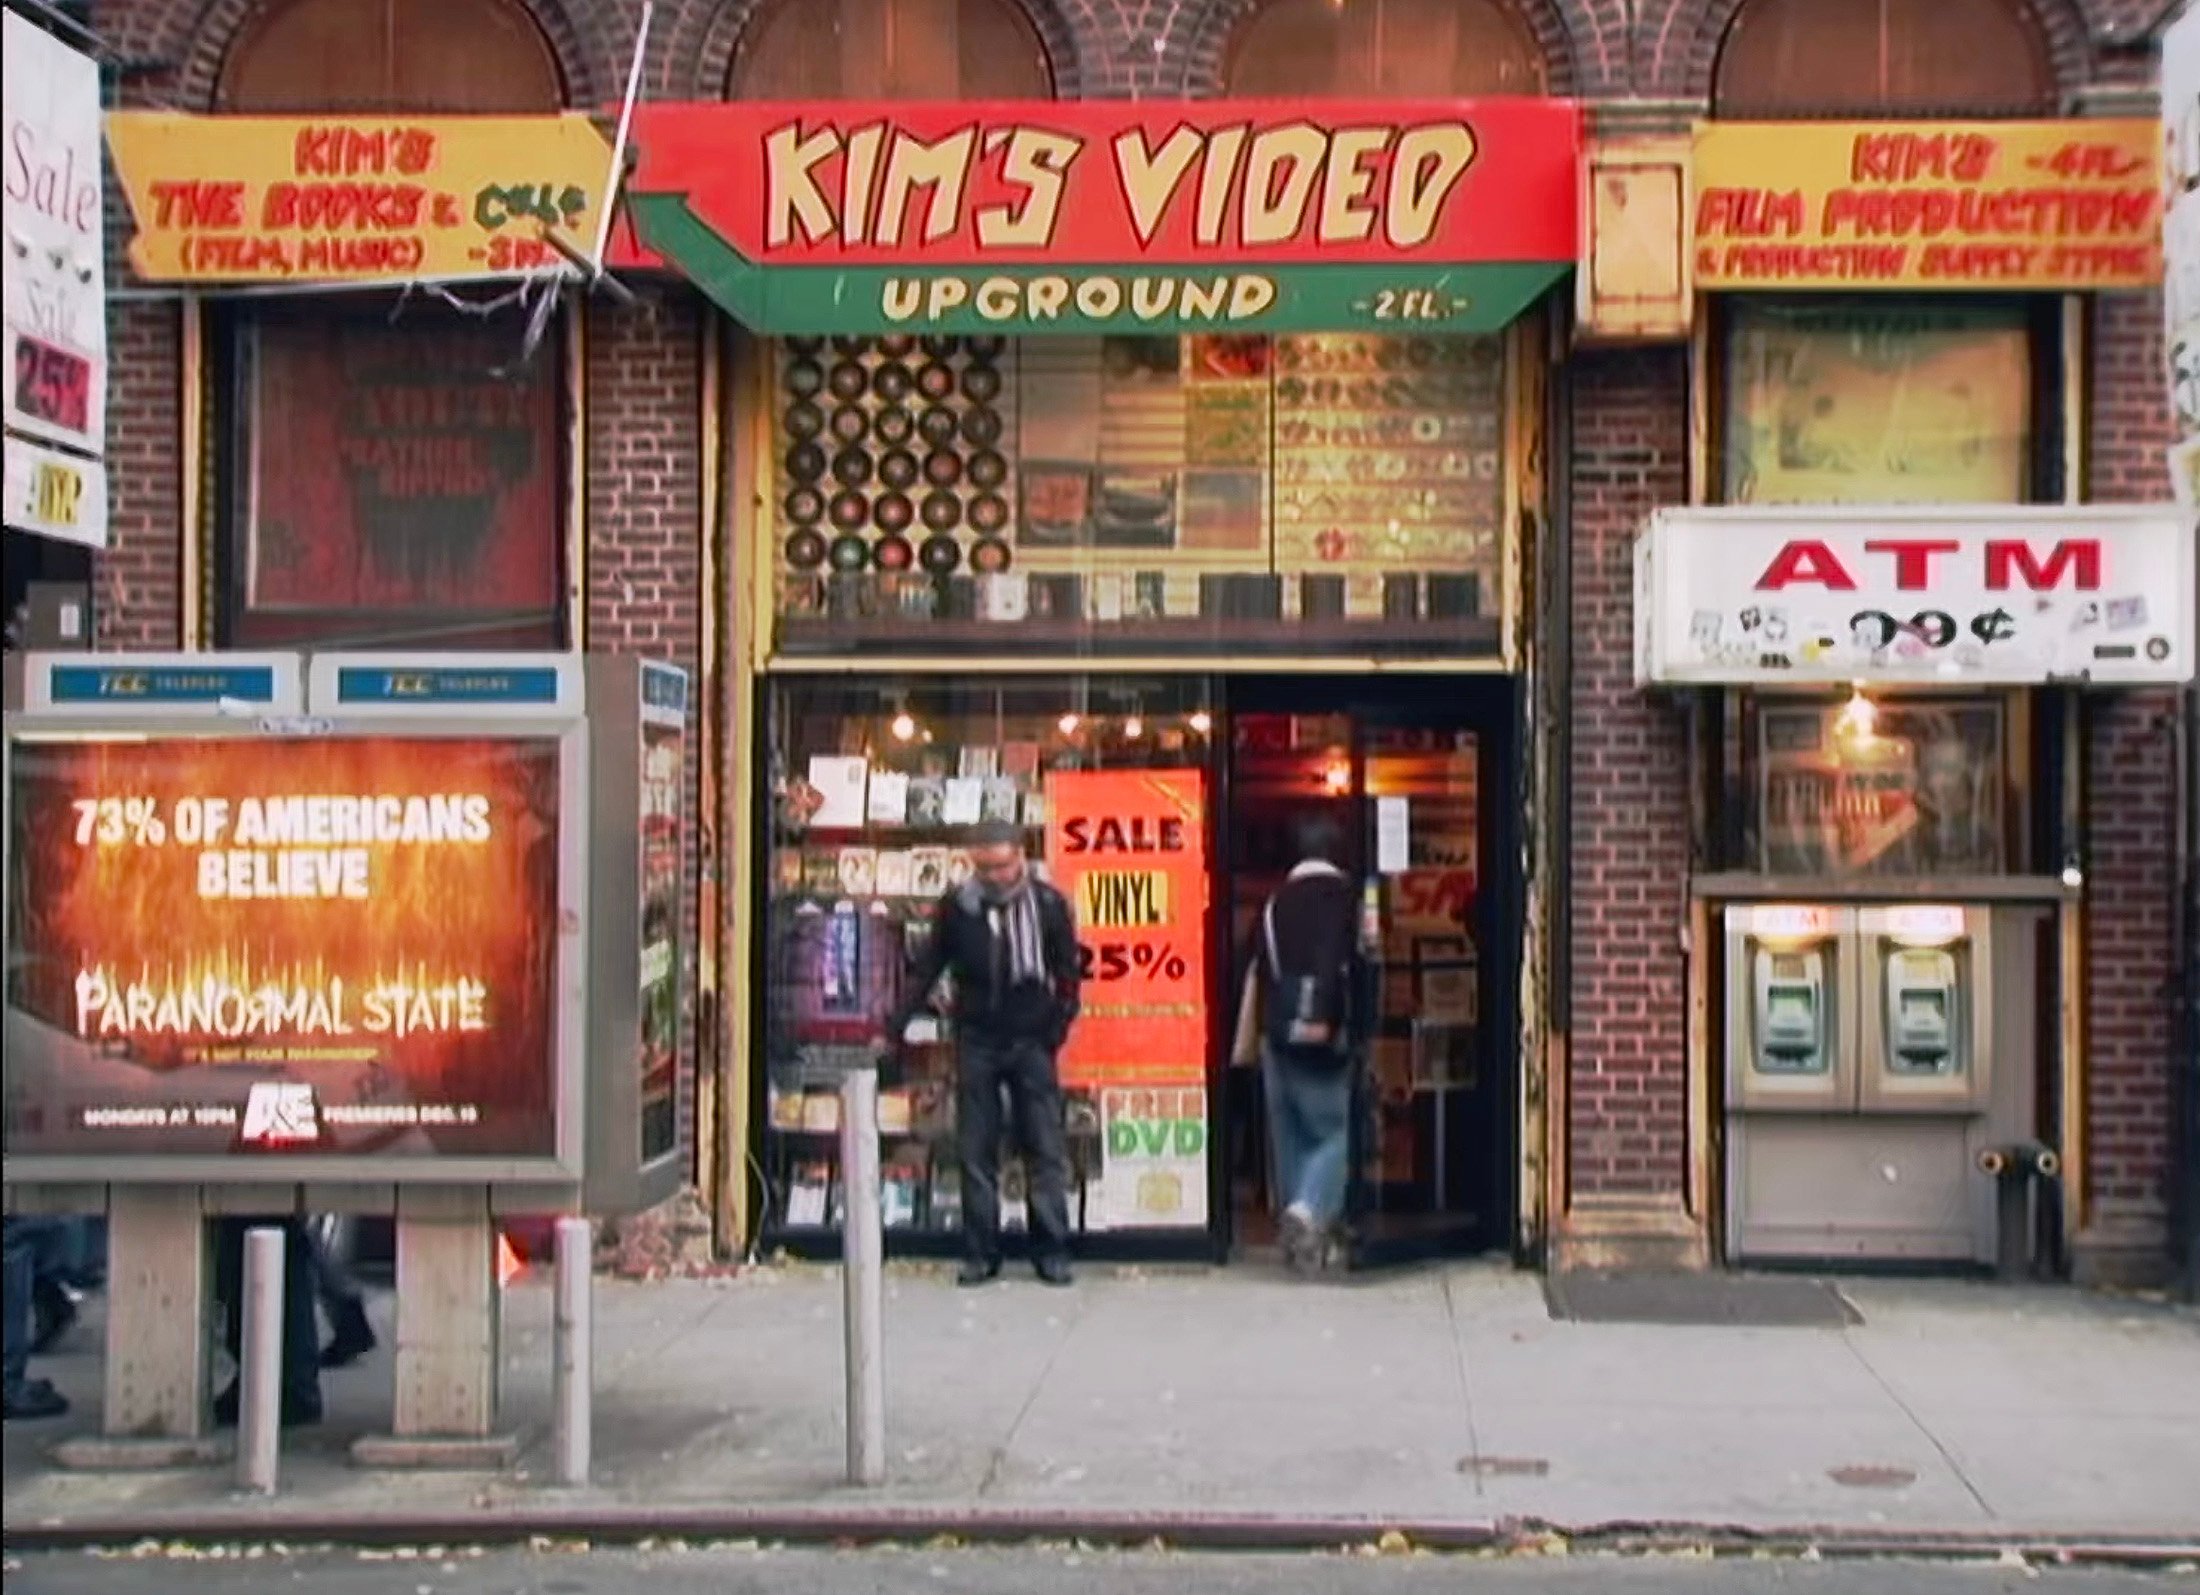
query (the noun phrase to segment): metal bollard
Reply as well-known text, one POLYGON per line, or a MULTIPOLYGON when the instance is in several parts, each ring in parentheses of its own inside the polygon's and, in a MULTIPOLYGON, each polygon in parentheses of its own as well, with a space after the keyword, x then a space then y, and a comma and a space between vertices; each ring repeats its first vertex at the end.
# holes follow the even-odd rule
POLYGON ((554 1390, 554 1443, 556 1480, 562 1486, 585 1486, 590 1471, 592 1440, 592 1291, 593 1225, 584 1217, 559 1218, 555 1227, 554 1390))
POLYGON ((874 1066, 851 1069, 841 1086, 841 1164, 844 1191, 843 1262, 848 1475, 852 1485, 875 1486, 884 1482, 885 1442, 882 1353, 883 1242, 877 1126, 877 1074, 874 1066))
POLYGON ((256 1226, 246 1234, 243 1264, 244 1305, 238 1379, 239 1406, 236 1475, 240 1488, 271 1495, 277 1487, 280 1432, 286 1236, 282 1229, 256 1226))

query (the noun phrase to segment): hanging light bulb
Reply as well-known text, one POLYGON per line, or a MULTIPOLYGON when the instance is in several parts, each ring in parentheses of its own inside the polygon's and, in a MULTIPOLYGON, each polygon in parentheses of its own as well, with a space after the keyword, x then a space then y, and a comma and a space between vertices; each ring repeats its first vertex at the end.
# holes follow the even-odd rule
POLYGON ((911 714, 904 710, 895 715, 890 726, 891 733, 897 741, 906 743, 915 739, 919 729, 916 721, 911 714))
POLYGON ((1837 725, 1841 734, 1857 741, 1869 741, 1873 737, 1876 725, 1877 707, 1865 693, 1863 682, 1852 683, 1852 694, 1840 712, 1837 725))
POLYGON ((1190 715, 1188 721, 1189 728, 1197 735, 1206 736, 1211 732, 1213 724, 1212 716, 1206 711, 1200 710, 1190 715))
POLYGON ((1075 736, 1081 724, 1081 719, 1075 712, 1062 714, 1057 723, 1058 729, 1064 737, 1075 736))
POLYGON ((1334 795, 1342 795, 1349 791, 1351 784, 1351 772, 1349 764, 1342 761, 1336 761, 1328 765, 1324 773, 1324 783, 1327 790, 1334 795))
POLYGON ((1123 729, 1126 739, 1136 740, 1142 737, 1144 733, 1144 722, 1142 716, 1134 713, 1125 720, 1123 729))

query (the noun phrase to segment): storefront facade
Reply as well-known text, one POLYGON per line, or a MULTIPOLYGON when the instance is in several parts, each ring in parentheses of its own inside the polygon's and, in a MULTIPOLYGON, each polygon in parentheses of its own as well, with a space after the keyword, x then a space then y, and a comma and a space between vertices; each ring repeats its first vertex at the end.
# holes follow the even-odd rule
MULTIPOLYGON (((1079 908, 1089 975, 1086 1011, 1063 1056, 1079 1228, 1092 1249, 1225 1254, 1266 1209, 1257 1098, 1226 1063, 1235 988, 1259 905, 1287 868, 1294 819, 1333 812, 1377 889, 1386 942, 1384 1030, 1364 1114, 1357 1197, 1374 1250, 1511 1245, 1519 1209, 1518 975, 1526 949, 1516 771, 1527 723, 1518 674, 1535 645, 1520 602, 1542 503, 1542 298, 1573 268, 1579 113, 1565 100, 1286 102, 1226 100, 1163 109, 1002 101, 976 107, 827 101, 646 107, 635 122, 637 267, 670 266, 706 289, 730 317, 732 502, 752 512, 735 537, 740 659, 758 718, 733 799, 755 827, 737 961, 756 977, 749 1016, 764 1245, 827 1246, 837 1225, 837 1079, 894 1006, 942 891, 968 871, 960 839, 980 819, 1014 821, 1079 908)), ((889 1238, 909 1246, 945 1245, 956 1221, 951 1034, 922 1017, 882 1083, 889 1238)))
MULTIPOLYGON (((1091 920, 1094 1016, 1067 1061, 1089 1244, 1216 1253, 1259 1239, 1255 1107, 1225 1062, 1234 960, 1298 809, 1344 812, 1382 899, 1389 1004, 1357 1165, 1376 1257, 1493 1248, 1552 1262, 1752 1256, 1732 1217, 1723 926, 1730 908, 2036 906, 2049 927, 2031 1115, 2010 1129, 2063 1155, 2048 1260, 2085 1274, 2142 1275, 2167 1255, 2174 908, 2157 864, 2176 836, 2175 676, 2179 595, 2153 590, 2136 660, 2172 671, 2114 689, 1969 665, 1922 696, 1910 652, 1950 621, 1949 653, 2019 651, 1971 630, 1998 606, 1908 603, 1976 554, 1965 599, 2077 581, 2076 520, 2011 554, 1932 523, 1932 503, 2153 504, 2167 500, 2157 228, 2126 120, 2151 116, 2149 55, 2013 0, 1693 3, 1660 15, 1574 0, 1279 0, 1072 9, 1022 0, 659 1, 647 39, 610 287, 540 292, 548 234, 589 257, 642 8, 527 0, 234 0, 198 23, 131 0, 100 10, 133 103, 191 114, 109 134, 136 237, 116 237, 110 541, 93 576, 98 647, 228 647, 316 640, 635 650, 695 671, 695 1010, 682 1027, 678 1120, 719 1251, 831 1244, 828 1082, 912 943, 966 816, 1015 818, 1091 920), (1809 541, 1845 548, 1847 505, 1900 505, 1898 536, 1960 549, 1844 575, 1887 580, 1888 670, 1829 653, 1808 688, 1728 676, 1638 681, 1638 626, 1653 618, 1634 571, 1643 539, 1710 537, 1684 567, 1717 585, 1757 560, 1768 523, 1685 522, 1695 510, 1828 509, 1809 541), (1792 822, 1815 773, 1798 767, 1773 813, 1741 803, 1808 724, 1839 726, 1860 678, 1919 795, 1892 839, 1792 822), (307 177, 450 192, 461 223, 374 218, 293 230, 221 219, 307 177), (342 116, 433 135, 324 173, 298 170, 342 116), (1976 164, 1989 149, 2025 172, 2016 200, 1976 164), (1923 823, 1961 785, 1975 823, 1923 823)), ((937 1166, 945 1037, 918 1035, 887 1092, 892 1235, 921 1250, 952 1220, 937 1166)), ((1839 589, 1810 554, 1795 585, 1839 589)))

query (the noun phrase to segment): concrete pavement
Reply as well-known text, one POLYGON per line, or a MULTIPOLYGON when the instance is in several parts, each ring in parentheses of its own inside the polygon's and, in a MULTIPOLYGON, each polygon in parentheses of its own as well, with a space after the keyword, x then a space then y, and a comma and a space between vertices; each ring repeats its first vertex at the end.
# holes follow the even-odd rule
POLYGON ((348 1442, 387 1422, 388 1353, 326 1378, 330 1422, 286 1437, 281 1494, 266 1503, 233 1498, 226 1470, 114 1476, 66 1475, 45 1460, 53 1442, 95 1428, 99 1353, 90 1323, 38 1366, 80 1404, 68 1420, 6 1427, 5 1516, 10 1543, 192 1532, 335 1537, 563 1532, 902 1537, 937 1531, 1321 1545, 1401 1527, 1418 1540, 1471 1545, 1531 1525, 1592 1534, 1623 1526, 1891 1546, 2089 1540, 2200 1549, 2200 1313, 2147 1301, 1959 1282, 1851 1281, 1840 1286, 1863 1320, 1842 1329, 1688 1328, 1553 1322, 1533 1274, 1466 1265, 1326 1286, 1242 1264, 1225 1270, 1084 1269, 1075 1291, 1047 1291, 1016 1272, 988 1290, 958 1291, 941 1270, 897 1265, 887 1280, 889 1482, 869 1493, 844 1486, 838 1272, 816 1267, 758 1268, 727 1279, 598 1284, 596 1476, 586 1491, 548 1490, 549 1300, 540 1280, 508 1292, 506 1418, 530 1443, 518 1469, 504 1475, 369 1473, 349 1463, 348 1442))

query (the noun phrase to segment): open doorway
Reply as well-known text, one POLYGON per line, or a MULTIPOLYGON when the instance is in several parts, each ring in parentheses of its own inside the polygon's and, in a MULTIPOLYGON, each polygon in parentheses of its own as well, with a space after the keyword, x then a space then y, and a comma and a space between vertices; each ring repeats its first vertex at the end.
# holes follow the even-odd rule
MULTIPOLYGON (((1515 1208, 1517 1075, 1515 1005, 1520 887, 1510 794, 1516 701, 1507 679, 1380 680, 1265 679, 1231 682, 1222 905, 1232 970, 1243 972, 1255 952, 1260 910, 1293 865, 1301 821, 1329 817, 1346 839, 1345 869, 1373 885, 1379 922, 1376 1029, 1356 1097, 1347 1212, 1353 1267, 1464 1254, 1505 1246, 1515 1208)), ((1223 1097, 1228 1199, 1236 1248, 1256 1253, 1273 1242, 1270 1166, 1257 1070, 1231 1069, 1223 1097)))

